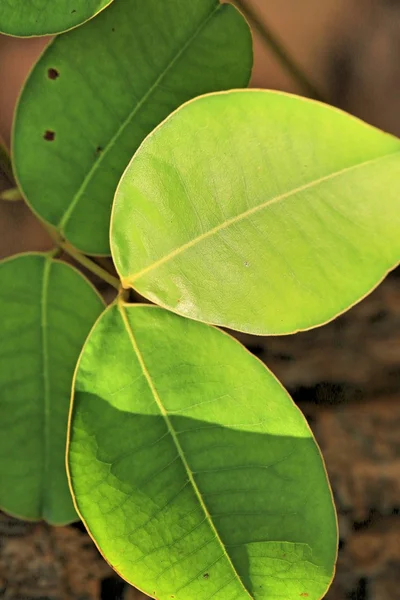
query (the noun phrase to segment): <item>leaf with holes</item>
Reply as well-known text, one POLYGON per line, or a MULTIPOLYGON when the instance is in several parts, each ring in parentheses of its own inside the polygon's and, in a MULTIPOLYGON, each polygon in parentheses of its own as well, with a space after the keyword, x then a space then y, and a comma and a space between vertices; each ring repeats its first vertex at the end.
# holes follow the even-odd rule
POLYGON ((95 326, 82 352, 75 378, 75 394, 71 416, 68 467, 77 508, 100 551, 124 578, 158 600, 235 600, 320 599, 332 580, 337 544, 337 529, 332 499, 320 453, 305 420, 282 387, 265 366, 225 333, 153 306, 131 306, 120 303, 109 308, 95 326))
POLYGON ((0 32, 10 35, 23 37, 40 36, 59 33, 73 28, 92 18, 109 4, 113 0, 56 0, 52 3, 47 0, 2 0, 0 7, 0 32))
POLYGON ((109 226, 111 207, 116 186, 134 152, 147 134, 167 115, 185 101, 204 92, 244 86, 248 83, 252 61, 251 35, 247 24, 234 7, 214 0, 172 0, 163 3, 158 0, 131 0, 115 2, 94 20, 82 27, 57 38, 48 48, 34 69, 22 93, 17 110, 14 128, 14 159, 17 178, 29 204, 38 215, 53 226, 75 246, 87 254, 109 254, 109 226))
POLYGON ((65 469, 65 445, 71 385, 74 368, 85 339, 95 320, 104 308, 103 302, 94 289, 80 273, 68 265, 40 254, 25 254, 0 262, 0 328, 1 350, 0 373, 0 507, 18 517, 31 520, 43 519, 54 524, 63 524, 77 519, 68 487, 65 469))
POLYGON ((311 101, 279 93, 250 90, 211 95, 190 102, 171 116, 146 139, 127 169, 116 194, 111 231, 111 244, 114 261, 125 286, 134 288, 143 296, 184 316, 256 334, 283 334, 320 325, 347 309, 371 290, 400 260, 400 141, 336 109, 311 101))

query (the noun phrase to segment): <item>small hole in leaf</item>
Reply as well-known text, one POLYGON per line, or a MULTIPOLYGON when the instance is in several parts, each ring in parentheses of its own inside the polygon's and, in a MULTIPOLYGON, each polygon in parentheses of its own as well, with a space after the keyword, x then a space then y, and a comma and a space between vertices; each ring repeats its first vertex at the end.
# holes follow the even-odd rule
POLYGON ((55 132, 50 130, 47 130, 44 134, 43 138, 47 141, 53 141, 55 138, 55 132))
POLYGON ((209 573, 205 573, 203 576, 204 579, 209 579, 209 573))
POLYGON ((57 69, 53 68, 49 68, 48 71, 48 78, 52 80, 54 80, 58 78, 59 77, 59 73, 57 69))
POLYGON ((71 14, 73 14, 77 12, 76 9, 73 9, 71 12, 71 14))
POLYGON ((102 153, 103 152, 103 148, 102 146, 98 146, 96 149, 96 154, 98 155, 102 153))

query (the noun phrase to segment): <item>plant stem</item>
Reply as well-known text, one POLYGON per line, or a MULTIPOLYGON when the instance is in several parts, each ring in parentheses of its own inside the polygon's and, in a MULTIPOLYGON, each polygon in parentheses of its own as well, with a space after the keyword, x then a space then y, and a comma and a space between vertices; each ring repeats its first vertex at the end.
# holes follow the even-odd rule
POLYGON ((308 95, 317 100, 324 101, 323 95, 319 91, 309 79, 308 77, 294 60, 288 53, 281 42, 275 34, 271 32, 267 25, 261 21, 255 10, 250 5, 249 0, 236 0, 236 4, 262 38, 265 43, 273 52, 284 67, 301 86, 308 95))
POLYGON ((114 276, 116 272, 113 266, 113 263, 106 257, 101 257, 95 256, 97 257, 92 257, 92 261, 94 262, 110 274, 114 276))
POLYGON ((44 222, 42 223, 51 238, 54 242, 57 248, 62 250, 74 259, 74 260, 114 288, 118 291, 120 291, 122 286, 120 280, 112 275, 106 270, 75 248, 67 241, 62 238, 54 227, 44 222))
POLYGON ((23 198, 19 189, 17 188, 10 188, 0 193, 0 200, 7 201, 19 201, 23 200, 23 198))
POLYGON ((119 280, 115 277, 109 273, 99 265, 86 256, 82 254, 77 250, 73 246, 67 242, 62 240, 57 242, 60 248, 61 248, 76 261, 83 266, 106 282, 117 290, 119 291, 121 288, 121 284, 119 280))
POLYGON ((3 144, 0 137, 0 173, 6 178, 10 185, 10 186, 15 185, 14 181, 10 156, 8 151, 3 144))

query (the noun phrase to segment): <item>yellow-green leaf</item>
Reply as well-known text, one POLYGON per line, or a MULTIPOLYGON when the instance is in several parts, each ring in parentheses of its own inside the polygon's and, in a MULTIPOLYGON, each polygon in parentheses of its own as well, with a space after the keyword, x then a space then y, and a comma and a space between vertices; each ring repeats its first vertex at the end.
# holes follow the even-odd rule
POLYGON ((280 93, 247 90, 205 96, 187 104, 172 115, 146 139, 125 172, 115 198, 111 242, 114 261, 125 286, 131 286, 148 299, 187 317, 256 334, 283 334, 320 325, 352 306, 376 286, 400 258, 400 140, 384 133, 341 111, 319 103, 280 93))
POLYGON ((76 373, 69 446, 69 473, 78 511, 99 548, 113 567, 127 580, 158 600, 278 600, 321 599, 331 582, 336 555, 337 531, 332 499, 320 453, 304 418, 272 374, 237 342, 223 332, 152 306, 131 306, 120 303, 109 308, 95 326, 83 350, 76 373))

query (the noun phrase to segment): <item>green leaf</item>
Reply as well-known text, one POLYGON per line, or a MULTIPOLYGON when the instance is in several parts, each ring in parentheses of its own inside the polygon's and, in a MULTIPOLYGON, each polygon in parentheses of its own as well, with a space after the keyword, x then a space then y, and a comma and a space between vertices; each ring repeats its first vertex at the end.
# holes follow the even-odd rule
POLYGON ((134 0, 124 1, 118 0, 98 17, 81 28, 59 37, 49 46, 33 71, 22 93, 17 111, 14 129, 14 162, 20 186, 33 210, 84 253, 109 254, 109 226, 111 207, 116 186, 132 155, 147 134, 174 109, 187 100, 204 92, 245 86, 249 79, 252 61, 251 35, 247 23, 232 5, 220 5, 217 0, 134 0))
POLYGON ((332 498, 320 454, 305 420, 274 376, 237 342, 221 331, 177 316, 156 306, 113 305, 100 319, 86 343, 77 370, 70 432, 69 471, 77 508, 103 555, 124 578, 158 600, 237 600, 320 599, 331 582, 336 554, 337 532, 332 498))
POLYGON ((40 254, 25 254, 0 262, 0 338, 1 342, 0 379, 0 507, 17 517, 34 520, 43 519, 53 524, 63 524, 77 519, 69 490, 65 469, 65 445, 72 376, 79 354, 89 330, 104 307, 102 300, 83 276, 72 267, 40 254))
POLYGON ((113 0, 54 0, 50 2, 46 0, 2 0, 0 7, 0 32, 10 35, 23 37, 40 36, 59 33, 75 27, 95 16, 98 12, 104 9, 113 0))
POLYGON ((124 286, 135 288, 141 295, 162 306, 190 318, 262 335, 289 333, 326 323, 361 299, 396 265, 400 257, 400 141, 336 109, 311 101, 280 93, 251 90, 206 96, 187 104, 169 118, 146 139, 127 169, 116 194, 111 235, 113 257, 124 286))

